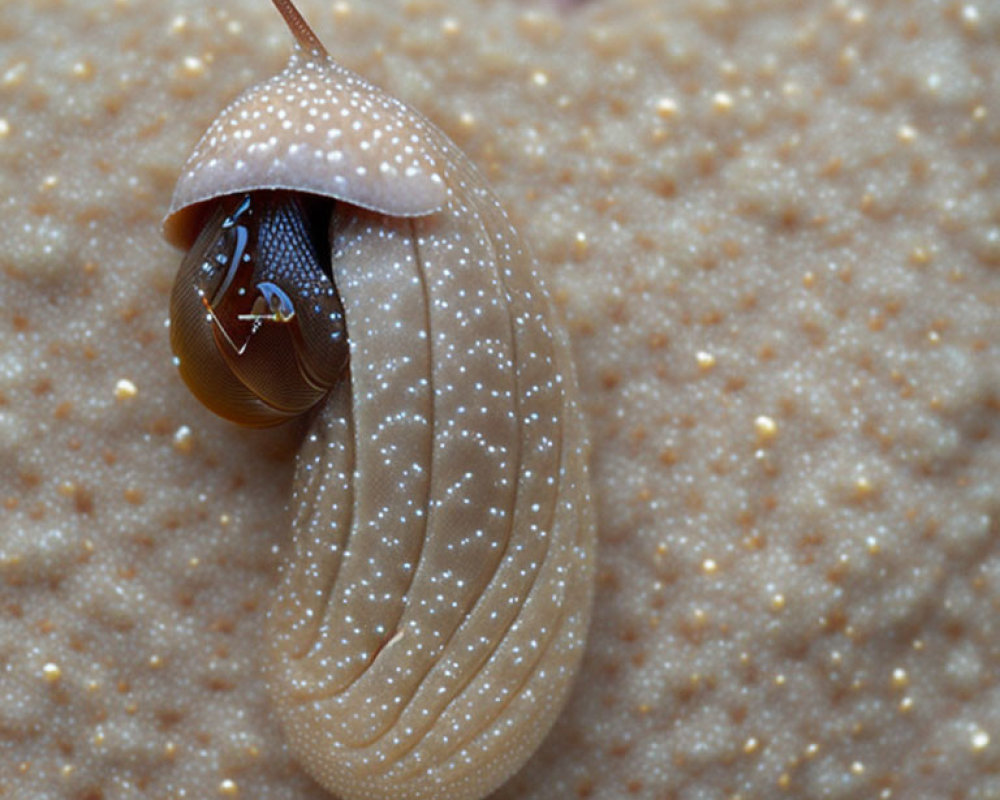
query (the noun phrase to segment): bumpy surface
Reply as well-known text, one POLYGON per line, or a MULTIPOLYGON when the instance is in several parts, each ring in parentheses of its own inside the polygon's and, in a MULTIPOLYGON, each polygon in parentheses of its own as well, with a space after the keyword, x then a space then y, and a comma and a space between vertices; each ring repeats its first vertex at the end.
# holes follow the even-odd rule
MULTIPOLYGON (((460 5, 405 1, 303 3, 303 10, 339 59, 427 113, 481 166, 536 253, 569 325, 593 438, 600 541, 594 623, 577 691, 542 749, 497 795, 506 798, 988 798, 1000 795, 1000 698, 996 685, 1000 591, 998 377, 1000 103, 997 98, 1000 22, 996 4, 633 2, 460 5)), ((286 532, 296 431, 245 433, 216 420, 186 393, 170 363, 164 319, 178 254, 159 240, 158 225, 185 154, 220 108, 246 86, 282 68, 289 39, 267 3, 204 11, 202 3, 79 3, 64 6, 6 3, 0 22, 0 166, 6 191, 0 216, 0 501, 0 786, 8 797, 88 799, 177 797, 325 798, 287 753, 262 678, 262 621, 286 532)))

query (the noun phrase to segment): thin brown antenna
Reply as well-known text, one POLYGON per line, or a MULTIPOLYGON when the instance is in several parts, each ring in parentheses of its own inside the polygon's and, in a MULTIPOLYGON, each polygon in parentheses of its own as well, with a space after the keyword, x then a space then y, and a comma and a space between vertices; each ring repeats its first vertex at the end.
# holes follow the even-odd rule
POLYGON ((273 4, 285 20, 286 24, 300 45, 305 49, 319 54, 325 57, 330 55, 321 41, 295 6, 292 0, 272 0, 273 4))

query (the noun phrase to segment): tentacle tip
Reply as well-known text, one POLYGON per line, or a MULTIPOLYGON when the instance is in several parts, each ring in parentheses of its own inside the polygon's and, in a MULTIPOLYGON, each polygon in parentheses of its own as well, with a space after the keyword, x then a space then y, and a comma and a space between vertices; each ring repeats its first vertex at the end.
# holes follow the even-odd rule
POLYGON ((273 4, 281 15, 290 31, 295 38, 299 47, 304 51, 324 59, 330 56, 322 42, 299 11, 291 0, 272 0, 273 4))

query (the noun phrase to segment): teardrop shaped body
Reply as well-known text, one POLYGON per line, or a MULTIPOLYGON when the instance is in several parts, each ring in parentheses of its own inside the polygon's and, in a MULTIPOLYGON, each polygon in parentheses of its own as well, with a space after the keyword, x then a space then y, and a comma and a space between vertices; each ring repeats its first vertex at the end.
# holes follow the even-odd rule
POLYGON ((547 733, 566 700, 584 648, 593 586, 595 535, 587 469, 587 443, 567 340, 529 254, 489 188, 457 147, 421 115, 332 61, 287 0, 274 0, 300 42, 284 72, 241 95, 209 129, 180 180, 165 228, 174 241, 190 244, 213 202, 277 188, 330 197, 327 272, 342 304, 350 352, 348 374, 331 385, 299 454, 294 484, 292 535, 266 629, 269 686, 293 753, 318 781, 344 800, 378 797, 474 800, 490 792, 524 763, 547 733), (282 129, 288 137, 272 145, 270 131, 282 129), (309 170, 302 163, 326 169, 322 182, 309 170), (222 132, 245 129, 251 134, 223 138, 222 132), (269 115, 257 139, 253 123, 269 115), (218 173, 227 164, 244 179, 218 173))

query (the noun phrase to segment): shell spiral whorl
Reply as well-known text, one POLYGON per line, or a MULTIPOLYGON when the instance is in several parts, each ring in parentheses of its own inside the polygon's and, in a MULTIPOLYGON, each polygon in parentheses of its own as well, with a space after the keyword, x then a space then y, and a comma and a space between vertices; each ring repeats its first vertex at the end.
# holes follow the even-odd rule
MULTIPOLYGON (((323 246, 344 317, 329 312, 330 323, 346 325, 350 373, 334 381, 299 453, 293 502, 292 540, 266 630, 270 689, 294 754, 318 781, 343 798, 481 798, 530 757, 559 713, 582 655, 592 595, 594 532, 586 465, 586 443, 566 340, 529 256, 492 193, 455 145, 422 116, 332 61, 289 1, 274 0, 300 43, 285 72, 245 92, 211 125, 185 169, 164 226, 169 239, 190 247, 219 198, 279 189, 334 199, 323 246)), ((205 347, 227 348, 211 291, 191 290, 189 272, 182 268, 174 294, 197 310, 181 318, 205 347)), ((280 291, 282 312, 255 316, 252 336, 306 316, 310 300, 294 281, 280 291)), ((180 352, 182 375, 203 395, 220 384, 186 369, 180 352)))

